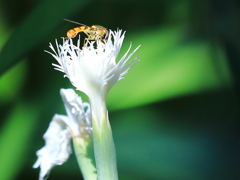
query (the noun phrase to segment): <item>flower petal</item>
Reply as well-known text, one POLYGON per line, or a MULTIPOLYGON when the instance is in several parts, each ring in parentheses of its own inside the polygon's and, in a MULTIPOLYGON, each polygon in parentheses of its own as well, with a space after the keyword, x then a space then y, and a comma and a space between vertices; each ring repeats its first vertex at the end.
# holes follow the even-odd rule
POLYGON ((88 133, 91 133, 91 126, 92 128, 91 122, 91 118, 90 107, 89 103, 85 102, 84 103, 79 95, 72 89, 61 89, 60 92, 68 117, 68 121, 65 122, 68 126, 70 130, 72 137, 81 136, 83 137, 87 132, 85 131, 88 131, 88 133))
POLYGON ((77 46, 73 44, 72 39, 63 40, 63 44, 59 45, 56 41, 56 51, 51 44, 50 47, 53 51, 53 53, 47 52, 50 54, 57 60, 58 64, 53 64, 55 67, 55 69, 65 73, 65 77, 68 77, 72 84, 79 90, 83 92, 90 97, 95 97, 96 93, 106 96, 108 92, 115 83, 120 80, 137 61, 137 59, 135 59, 129 63, 128 60, 135 52, 138 48, 132 53, 128 56, 128 52, 123 56, 119 62, 116 61, 118 55, 122 45, 124 38, 125 32, 122 34, 122 30, 112 31, 110 30, 108 41, 104 43, 98 40, 89 42, 82 48, 79 47, 79 39, 77 46))
POLYGON ((45 146, 39 150, 38 150, 36 154, 37 154, 38 158, 36 162, 33 166, 33 168, 37 168, 40 167, 40 171, 39 180, 42 180, 46 178, 50 172, 50 171, 54 166, 58 165, 62 165, 68 158, 71 152, 70 141, 71 138, 69 130, 68 130, 65 122, 67 121, 68 117, 63 115, 55 115, 50 123, 50 124, 46 132, 43 137, 45 140, 45 146))

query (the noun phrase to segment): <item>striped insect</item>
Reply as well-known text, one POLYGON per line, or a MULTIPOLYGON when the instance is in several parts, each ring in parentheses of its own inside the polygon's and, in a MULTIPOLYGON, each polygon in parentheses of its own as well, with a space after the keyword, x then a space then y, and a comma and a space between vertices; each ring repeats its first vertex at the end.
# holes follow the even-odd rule
POLYGON ((74 38, 76 37, 78 33, 83 32, 87 35, 87 39, 86 37, 84 41, 84 47, 86 44, 86 40, 99 40, 104 43, 105 43, 105 40, 107 40, 109 32, 105 27, 98 25, 96 25, 88 26, 81 23, 80 23, 66 19, 63 19, 69 22, 70 22, 81 25, 81 26, 70 29, 67 33, 67 38, 74 38))

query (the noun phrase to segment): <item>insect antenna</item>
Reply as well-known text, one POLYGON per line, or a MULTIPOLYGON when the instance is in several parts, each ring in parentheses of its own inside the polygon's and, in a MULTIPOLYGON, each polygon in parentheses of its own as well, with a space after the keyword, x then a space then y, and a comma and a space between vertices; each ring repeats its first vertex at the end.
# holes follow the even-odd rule
POLYGON ((87 26, 87 25, 77 22, 71 20, 65 19, 63 19, 63 20, 73 23, 80 25, 87 26))

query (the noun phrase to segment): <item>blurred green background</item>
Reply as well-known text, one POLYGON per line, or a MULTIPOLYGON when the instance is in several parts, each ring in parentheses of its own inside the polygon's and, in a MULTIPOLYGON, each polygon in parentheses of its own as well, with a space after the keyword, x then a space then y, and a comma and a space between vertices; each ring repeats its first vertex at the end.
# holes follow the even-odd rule
MULTIPOLYGON (((63 74, 54 70, 51 64, 57 62, 43 50, 49 50, 49 42, 54 43, 56 38, 60 42, 68 30, 78 26, 62 20, 66 18, 89 25, 99 24, 113 30, 118 28, 126 30, 126 36, 120 56, 124 54, 132 41, 133 49, 140 44, 142 45, 135 55, 139 57, 140 61, 125 77, 113 87, 108 97, 109 114, 116 146, 119 174, 120 180, 213 180, 240 179, 240 128, 239 124, 240 74, 240 2, 232 0, 153 0, 146 1, 126 0, 110 1, 70 0, 0 0, 0 133, 0 180, 15 180, 38 179, 39 169, 31 169, 37 158, 35 154, 44 144, 42 136, 46 130, 51 119, 55 113, 66 114, 59 93, 60 88, 73 88, 68 79, 63 78, 63 74)), ((55 167, 51 172, 49 180, 57 179, 62 180, 66 179, 77 180, 82 179, 73 153, 70 158, 64 165, 55 167)))

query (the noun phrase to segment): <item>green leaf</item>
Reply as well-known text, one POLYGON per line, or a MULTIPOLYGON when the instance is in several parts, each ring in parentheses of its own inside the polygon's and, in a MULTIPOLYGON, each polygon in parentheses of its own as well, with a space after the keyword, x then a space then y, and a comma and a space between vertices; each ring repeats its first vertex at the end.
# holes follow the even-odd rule
POLYGON ((42 0, 33 10, 13 33, 3 48, 0 55, 0 64, 1 62, 0 70, 0 74, 1 74, 17 62, 27 53, 35 47, 45 38, 58 27, 58 25, 62 22, 64 18, 66 18, 74 13, 78 10, 86 5, 87 0, 67 0, 69 1, 62 0, 54 1, 42 0), (57 12, 56 9, 60 9, 57 12))
POLYGON ((26 70, 27 64, 26 66, 26 61, 21 61, 21 63, 19 63, 11 69, 4 74, 4 75, 0 77, 0 100, 1 98, 0 104, 3 105, 7 103, 8 102, 13 101, 18 97, 21 92, 21 88, 22 88, 25 82, 26 75, 26 70), (16 75, 17 73, 17 77, 16 75))
MULTIPOLYGON (((220 47, 212 49, 209 42, 196 40, 186 41, 182 38, 185 30, 175 27, 173 28, 167 28, 160 30, 153 30, 146 33, 142 32, 130 37, 133 44, 132 50, 140 44, 142 45, 132 58, 139 56, 140 61, 136 66, 131 69, 124 79, 117 83, 109 93, 108 102, 109 109, 112 110, 127 108, 150 103, 180 96, 202 92, 220 88, 230 84, 230 77, 225 56, 220 47), (218 61, 213 62, 214 57, 218 61), (215 52, 215 57, 211 56, 215 52)), ((130 43, 127 38, 122 49, 122 53, 126 52, 127 47, 130 43)))
POLYGON ((32 106, 32 104, 24 102, 20 102, 14 107, 12 112, 1 129, 0 138, 0 155, 1 160, 0 164, 0 168, 2 171, 0 174, 0 179, 9 180, 15 179, 16 174, 18 173, 21 167, 26 156, 26 152, 29 146, 29 141, 33 132, 33 129, 40 111, 39 110, 39 106, 32 106))

